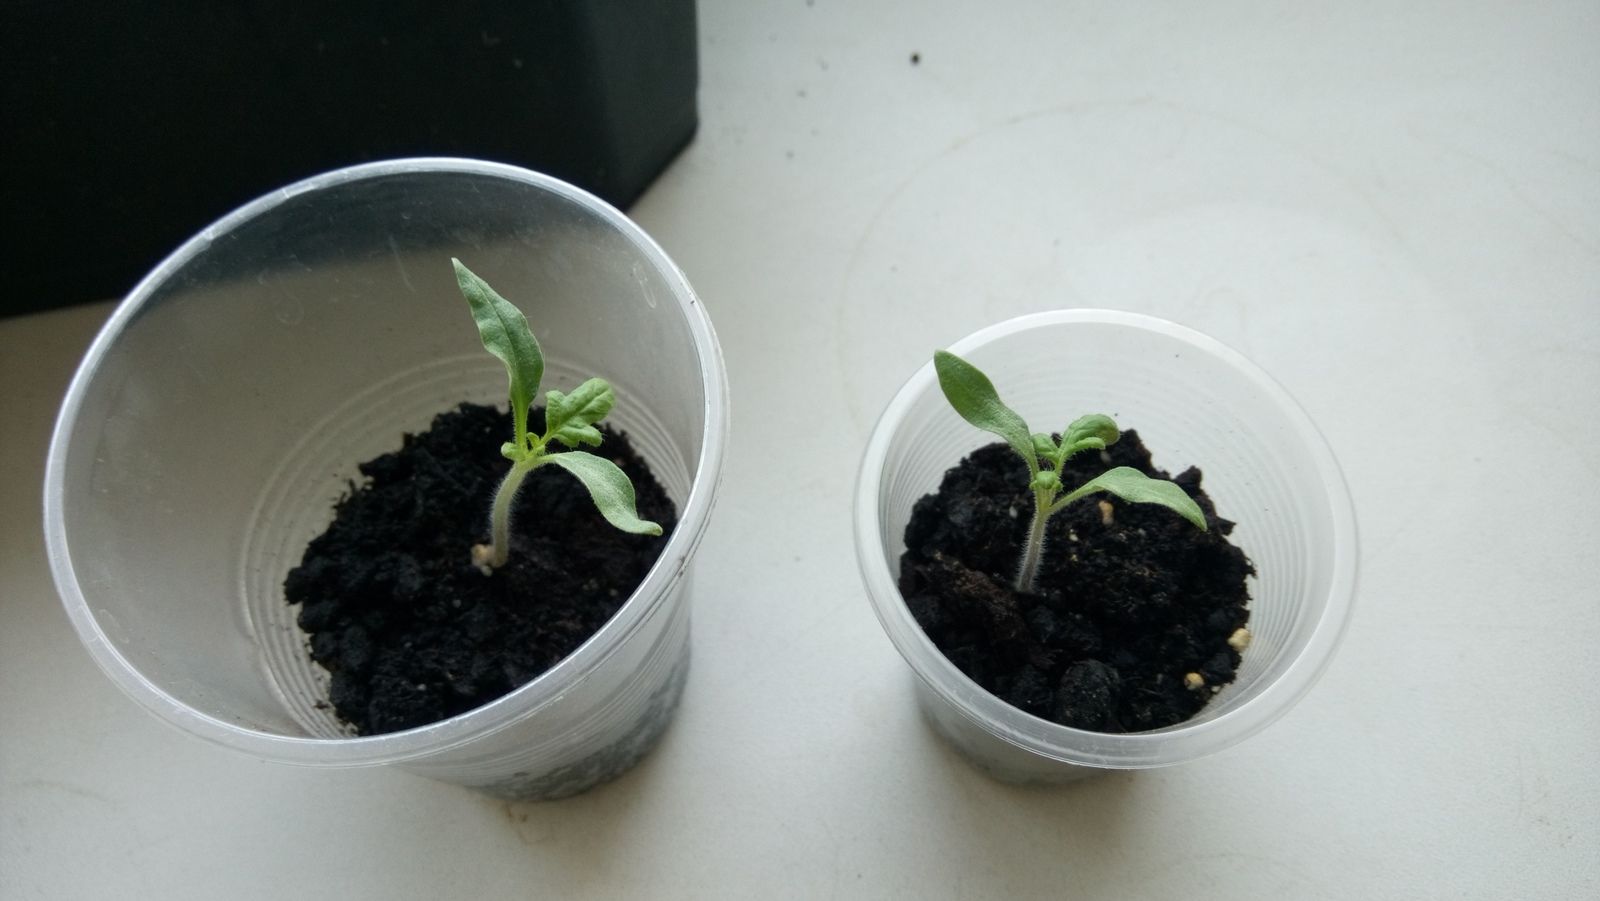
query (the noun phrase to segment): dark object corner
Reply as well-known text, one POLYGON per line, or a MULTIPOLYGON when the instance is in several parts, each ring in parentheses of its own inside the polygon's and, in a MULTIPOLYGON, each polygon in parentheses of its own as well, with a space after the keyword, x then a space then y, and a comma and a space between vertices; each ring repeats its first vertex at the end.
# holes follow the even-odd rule
POLYGON ((239 205, 293 181, 343 166, 403 156, 464 156, 516 164, 561 177, 625 209, 691 139, 697 126, 697 35, 693 0, 470 0, 360 0, 331 4, 302 0, 128 0, 110 4, 71 0, 0 0, 0 109, 4 146, 0 193, 5 238, 0 263, 0 317, 120 296, 184 240, 239 205))

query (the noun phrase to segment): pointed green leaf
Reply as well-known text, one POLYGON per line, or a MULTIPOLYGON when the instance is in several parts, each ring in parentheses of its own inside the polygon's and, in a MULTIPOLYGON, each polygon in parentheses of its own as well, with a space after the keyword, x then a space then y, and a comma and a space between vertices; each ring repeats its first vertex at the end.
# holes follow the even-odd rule
POLYGON ((595 446, 601 444, 602 436, 592 424, 605 417, 616 404, 614 391, 605 379, 591 378, 578 387, 570 396, 555 390, 546 391, 546 435, 570 447, 577 447, 580 443, 595 446))
POLYGON ((1082 485, 1053 505, 1052 510, 1059 509, 1072 501, 1096 491, 1107 491, 1131 502, 1159 504, 1175 511, 1203 530, 1207 529, 1204 515, 1196 503, 1181 488, 1171 481, 1151 479, 1132 467, 1116 467, 1082 485))
POLYGON ((1033 448, 1036 455, 1043 458, 1054 460, 1060 449, 1051 437, 1042 433, 1034 433, 1032 437, 1033 448))
POLYGON ((1022 418, 1002 402, 988 377, 969 363, 946 350, 935 351, 934 362, 941 389, 953 408, 970 424, 1000 436, 1029 463, 1030 470, 1037 470, 1037 454, 1032 436, 1022 418))
POLYGON ((611 461, 585 452, 575 451, 548 455, 545 459, 560 466, 577 476, 587 489, 600 512, 615 527, 628 533, 658 535, 663 534, 660 524, 640 519, 637 514, 635 491, 627 476, 611 461))
POLYGON ((452 258, 461 292, 471 307, 484 347, 503 362, 508 372, 510 405, 516 424, 516 437, 519 442, 525 434, 528 410, 537 394, 544 367, 541 350, 521 311, 498 294, 482 279, 472 272, 457 259, 452 258))

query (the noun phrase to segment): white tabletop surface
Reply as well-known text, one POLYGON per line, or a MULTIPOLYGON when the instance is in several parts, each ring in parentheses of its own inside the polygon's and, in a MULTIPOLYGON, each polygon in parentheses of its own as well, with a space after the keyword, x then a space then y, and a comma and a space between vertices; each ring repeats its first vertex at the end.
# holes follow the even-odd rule
POLYGON ((697 559, 693 670, 684 704, 660 748, 623 779, 563 803, 512 805, 394 770, 314 771, 253 761, 172 731, 119 693, 79 646, 50 583, 39 522, 43 456, 59 395, 107 305, 0 321, 0 891, 3 899, 562 898, 1600 898, 1600 182, 1600 4, 1544 2, 887 2, 703 0, 700 13, 702 126, 694 142, 631 212, 685 269, 718 326, 733 388, 734 426, 720 503, 697 559), (856 573, 849 512, 857 460, 878 410, 930 350, 1016 313, 1068 306, 1110 307, 1170 317, 1237 348, 1282 381, 1324 431, 1347 474, 1361 529, 1361 585, 1343 648, 1316 688, 1280 722, 1231 750, 1178 768, 1108 775, 1061 789, 1016 789, 981 777, 939 743, 912 709, 910 674, 874 618, 856 573))

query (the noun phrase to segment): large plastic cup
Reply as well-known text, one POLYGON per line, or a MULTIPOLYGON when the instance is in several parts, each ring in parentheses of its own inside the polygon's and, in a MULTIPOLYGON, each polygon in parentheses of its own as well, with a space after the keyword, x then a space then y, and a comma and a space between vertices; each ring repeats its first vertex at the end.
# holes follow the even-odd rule
POLYGON ((1234 682, 1221 689, 1197 716, 1181 724, 1141 733, 1109 734, 1066 727, 1025 713, 982 689, 947 660, 915 622, 896 587, 905 529, 916 500, 937 490, 943 473, 968 453, 996 439, 964 422, 943 397, 930 359, 896 394, 872 432, 860 471, 854 506, 858 560, 872 604, 891 640, 915 672, 917 700, 934 729, 978 768, 1005 782, 1060 783, 1112 769, 1158 768, 1218 753, 1269 725, 1306 693, 1330 660, 1351 611, 1357 568, 1356 527, 1348 491, 1327 443, 1285 390, 1240 354, 1193 330, 1148 316, 1101 310, 1067 310, 1023 316, 976 332, 949 348, 989 375, 1001 397, 1037 431, 1056 431, 1086 412, 1107 413, 1124 429, 1136 429, 1159 467, 1175 473, 1196 464, 1220 516, 1238 522, 1231 538, 1255 563, 1249 626, 1253 636, 1234 682))
POLYGON ((94 341, 68 390, 50 447, 44 494, 45 531, 55 580, 72 621, 95 661, 121 688, 155 714, 186 731, 261 759, 319 766, 393 765, 506 797, 555 799, 623 773, 657 742, 680 696, 688 667, 689 563, 713 508, 729 416, 724 368, 712 325, 682 273, 644 232, 603 201, 560 181, 518 168, 468 160, 412 159, 351 167, 291 185, 237 210, 184 244, 132 290, 94 341), (544 388, 569 390, 590 375, 608 378, 619 398, 608 423, 627 433, 679 509, 678 526, 641 585, 607 624, 553 669, 494 702, 427 727, 357 738, 325 708, 327 674, 313 663, 281 589, 285 575, 329 521, 361 462, 398 447, 403 433, 426 430, 433 416, 465 401, 506 404, 506 370, 483 348, 449 262, 455 255, 522 308, 548 356, 544 388))

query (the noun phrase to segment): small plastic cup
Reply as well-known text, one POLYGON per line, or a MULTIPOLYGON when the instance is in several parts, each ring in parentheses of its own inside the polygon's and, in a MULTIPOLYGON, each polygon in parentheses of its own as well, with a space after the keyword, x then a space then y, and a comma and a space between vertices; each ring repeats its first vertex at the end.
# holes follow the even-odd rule
POLYGON ((1037 431, 1057 431, 1083 413, 1106 412, 1124 429, 1136 429, 1159 467, 1174 473, 1196 464, 1220 516, 1238 522, 1231 539, 1255 562, 1249 628, 1253 634, 1235 681, 1218 692, 1198 715, 1184 723, 1142 733, 1108 734, 1069 728, 1023 712, 982 689, 951 664, 917 625, 896 588, 905 530, 915 501, 937 490, 944 471, 994 438, 964 422, 943 397, 930 358, 892 399, 869 438, 854 497, 858 562, 872 603, 891 640, 916 674, 916 697, 931 727, 977 768, 1005 782, 1062 783, 1110 770, 1169 766, 1217 753, 1268 726, 1305 694, 1330 660, 1351 612, 1357 569, 1356 527, 1349 494, 1332 453, 1312 423, 1282 387, 1242 356, 1194 330, 1148 316, 1101 310, 1067 310, 1018 317, 979 331, 949 348, 988 374, 1002 398, 1037 431))
POLYGON ((45 532, 54 578, 71 620, 97 664, 134 700, 183 730, 261 759, 317 766, 389 765, 515 799, 564 797, 621 774, 655 745, 680 697, 689 664, 689 562, 714 506, 729 412, 723 362, 710 321, 682 273, 643 231, 605 202, 557 180, 519 168, 469 160, 411 159, 357 166, 308 179, 258 199, 202 231, 156 267, 115 311, 83 359, 63 403, 49 452, 44 493, 45 532), (312 662, 281 585, 311 539, 326 527, 361 462, 398 447, 403 433, 426 430, 433 416, 466 401, 505 405, 506 371, 482 346, 449 262, 457 256, 522 308, 548 355, 544 388, 568 389, 596 374, 613 383, 619 403, 607 422, 628 434, 678 508, 679 523, 645 580, 609 622, 557 666, 498 700, 426 727, 357 738, 325 708, 327 673, 312 662))

